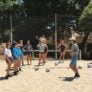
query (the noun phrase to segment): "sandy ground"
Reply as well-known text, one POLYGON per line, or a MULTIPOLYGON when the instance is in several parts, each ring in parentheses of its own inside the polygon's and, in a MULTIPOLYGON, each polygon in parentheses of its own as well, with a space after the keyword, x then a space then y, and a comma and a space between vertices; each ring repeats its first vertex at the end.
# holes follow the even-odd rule
POLYGON ((21 72, 16 76, 12 76, 7 80, 3 79, 4 75, 5 75, 6 63, 4 62, 0 62, 0 92, 81 92, 79 91, 84 92, 92 92, 92 68, 87 68, 87 64, 91 62, 92 62, 92 61, 82 61, 84 60, 78 61, 78 66, 81 66, 82 68, 83 69, 79 69, 79 70, 81 77, 77 79, 73 79, 74 74, 68 66, 69 66, 70 60, 65 60, 65 62, 63 63, 61 63, 57 66, 54 65, 55 60, 48 60, 45 66, 40 66, 38 71, 35 71, 35 68, 38 62, 36 61, 38 60, 34 60, 33 59, 31 67, 30 65, 28 66, 29 65, 22 66, 22 72, 21 72), (48 68, 51 70, 48 72, 46 72, 46 68, 48 68))

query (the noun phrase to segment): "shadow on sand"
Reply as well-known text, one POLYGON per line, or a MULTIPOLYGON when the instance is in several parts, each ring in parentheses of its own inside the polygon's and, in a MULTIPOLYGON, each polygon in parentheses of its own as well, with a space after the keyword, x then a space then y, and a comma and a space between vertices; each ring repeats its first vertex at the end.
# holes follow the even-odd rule
POLYGON ((58 78, 64 80, 62 81, 66 81, 70 82, 74 80, 74 77, 60 77, 58 78))
POLYGON ((0 77, 0 81, 6 80, 5 79, 5 77, 0 77))
MULTIPOLYGON (((4 75, 3 77, 0 77, 0 81, 7 80, 9 79, 5 79, 4 75)), ((18 76, 17 75, 11 74, 10 73, 9 78, 14 76, 18 76)))

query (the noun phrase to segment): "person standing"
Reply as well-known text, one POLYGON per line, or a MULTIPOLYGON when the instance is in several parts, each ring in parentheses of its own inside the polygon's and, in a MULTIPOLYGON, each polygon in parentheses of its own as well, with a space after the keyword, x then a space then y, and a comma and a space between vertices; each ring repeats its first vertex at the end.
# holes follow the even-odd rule
POLYGON ((19 71, 23 71, 21 69, 21 63, 23 59, 23 52, 21 48, 21 44, 19 43, 18 42, 17 52, 18 58, 19 56, 18 67, 19 71))
POLYGON ((5 58, 7 65, 7 72, 5 78, 6 79, 8 79, 10 70, 11 68, 11 64, 12 66, 13 60, 11 51, 10 47, 12 46, 8 43, 6 43, 6 47, 4 52, 5 58))
MULTIPOLYGON (((23 40, 21 40, 19 41, 20 45, 20 48, 22 51, 23 54, 23 40)), ((22 57, 22 65, 24 65, 23 56, 22 57)))
POLYGON ((32 58, 32 54, 31 56, 32 52, 32 45, 30 44, 30 40, 28 40, 23 49, 24 49, 25 53, 27 57, 27 63, 28 65, 31 64, 32 58))
MULTIPOLYGON (((16 41, 15 46, 12 50, 12 52, 14 63, 14 75, 17 75, 18 69, 19 67, 20 68, 21 59, 22 55, 22 51, 21 51, 19 43, 18 44, 16 41)), ((20 70, 21 69, 19 69, 19 70, 20 70)))
POLYGON ((45 61, 46 62, 48 50, 47 41, 45 35, 42 35, 39 40, 41 42, 45 45, 44 51, 44 55, 45 61))
POLYGON ((39 41, 39 45, 38 43, 37 47, 39 51, 39 65, 42 63, 43 63, 43 65, 47 62, 45 61, 46 59, 47 48, 48 48, 46 44, 45 45, 43 41, 39 41), (42 62, 41 61, 42 59, 42 62))
POLYGON ((76 42, 76 40, 77 39, 73 38, 70 40, 72 41, 71 52, 71 58, 70 67, 73 71, 75 74, 74 78, 79 77, 80 77, 77 67, 77 63, 78 59, 79 48, 76 42))
MULTIPOLYGON (((62 60, 62 62, 64 62, 65 54, 65 50, 67 46, 64 41, 65 40, 60 40, 60 45, 59 43, 58 47, 60 50, 60 56, 59 60, 62 60)), ((60 62, 61 61, 59 61, 59 62, 60 62)))

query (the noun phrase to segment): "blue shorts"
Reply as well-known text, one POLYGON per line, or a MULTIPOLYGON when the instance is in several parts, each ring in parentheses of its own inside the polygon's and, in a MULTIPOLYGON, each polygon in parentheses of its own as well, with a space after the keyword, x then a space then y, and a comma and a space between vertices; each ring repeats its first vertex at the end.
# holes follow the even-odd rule
POLYGON ((19 60, 19 57, 13 56, 13 60, 19 60))
POLYGON ((79 55, 73 55, 71 59, 70 65, 76 65, 77 64, 78 56, 79 55))

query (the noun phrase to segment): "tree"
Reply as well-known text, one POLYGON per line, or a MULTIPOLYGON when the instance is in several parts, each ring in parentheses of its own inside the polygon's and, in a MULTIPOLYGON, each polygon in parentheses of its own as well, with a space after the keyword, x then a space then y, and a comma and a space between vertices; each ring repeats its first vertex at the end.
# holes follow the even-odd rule
POLYGON ((15 18, 21 14, 20 11, 22 8, 23 3, 22 0, 2 0, 0 1, 0 33, 6 35, 7 32, 8 32, 9 35, 9 30, 10 30, 10 16, 13 16, 15 18), (8 30, 8 31, 7 30, 8 30), (7 32, 6 32, 7 31, 7 32))
MULTIPOLYGON (((79 19, 80 32, 81 31, 83 31, 85 34, 84 38, 82 42, 82 46, 83 44, 82 49, 84 53, 84 55, 88 54, 89 52, 87 54, 86 50, 87 52, 87 40, 90 33, 91 31, 92 33, 92 0, 90 0, 90 1, 87 7, 86 6, 82 13, 79 19)), ((87 56, 86 55, 86 57, 87 57, 87 56)))
MULTIPOLYGON (((12 15, 13 15, 13 27, 16 32, 16 28, 20 28, 21 27, 22 29, 22 26, 19 26, 18 24, 20 19, 20 22, 24 23, 23 25, 28 25, 26 24, 25 24, 25 18, 28 22, 28 17, 29 19, 34 17, 35 16, 39 18, 43 18, 44 20, 44 18, 49 22, 48 20, 51 20, 52 22, 52 18, 54 22, 54 17, 55 13, 63 15, 67 15, 68 17, 68 15, 72 17, 73 16, 79 16, 76 18, 80 18, 78 17, 82 14, 81 13, 86 5, 87 5, 89 0, 1 0, 0 3, 0 31, 4 32, 5 30, 9 30, 10 28, 10 21, 9 16, 12 15)), ((28 24, 29 26, 33 24, 31 24, 28 24)), ((25 31, 26 33, 26 30, 23 30, 23 32, 25 31)), ((37 24, 35 23, 34 23, 35 26, 37 24)), ((66 21, 68 20, 64 21, 64 22, 68 22, 66 21)), ((26 26, 25 26, 26 28, 28 27, 26 26)), ((63 19, 64 20, 67 18, 63 19)), ((64 25, 63 23, 62 25, 64 25)), ((39 27, 38 29, 40 29, 39 27)), ((38 32, 37 30, 36 32, 38 32)))
POLYGON ((24 6, 26 13, 30 16, 43 16, 54 15, 55 13, 62 14, 69 14, 80 15, 86 5, 88 4, 89 0, 24 0, 24 4, 25 2, 24 6))
POLYGON ((90 1, 87 7, 86 6, 80 17, 79 21, 80 31, 84 31, 86 35, 82 43, 84 44, 86 42, 90 32, 92 32, 92 0, 90 0, 90 1))
POLYGON ((92 31, 92 0, 90 0, 90 1, 87 7, 86 6, 80 17, 79 22, 80 27, 81 31, 90 32, 92 31))

